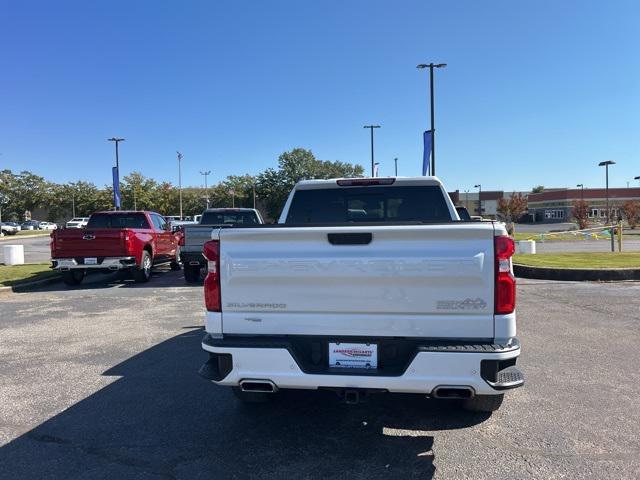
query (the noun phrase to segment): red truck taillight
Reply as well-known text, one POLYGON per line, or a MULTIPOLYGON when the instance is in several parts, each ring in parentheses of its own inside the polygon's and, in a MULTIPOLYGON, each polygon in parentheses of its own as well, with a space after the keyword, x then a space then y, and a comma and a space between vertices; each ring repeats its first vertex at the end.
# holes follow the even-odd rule
POLYGON ((515 245, 513 239, 507 236, 499 236, 494 238, 495 254, 495 314, 508 314, 513 312, 515 308, 516 290, 516 284, 515 279, 511 271, 511 258, 515 251, 515 245))
POLYGON ((208 263, 208 272, 204 282, 204 293, 206 309, 213 312, 221 312, 221 306, 220 271, 220 249, 218 240, 209 240, 204 245, 203 254, 208 263))

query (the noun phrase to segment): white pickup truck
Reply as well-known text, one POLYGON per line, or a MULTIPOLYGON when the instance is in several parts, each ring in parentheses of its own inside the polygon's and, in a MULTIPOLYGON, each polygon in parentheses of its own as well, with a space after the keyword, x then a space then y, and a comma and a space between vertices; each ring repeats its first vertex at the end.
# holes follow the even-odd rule
POLYGON ((201 345, 210 358, 200 369, 200 375, 220 385, 230 386, 242 401, 266 401, 280 389, 332 389, 352 404, 371 392, 399 392, 423 394, 433 398, 459 399, 466 409, 491 412, 500 407, 505 391, 524 385, 524 377, 515 365, 521 346, 516 337, 515 282, 510 261, 515 248, 502 223, 461 221, 442 183, 435 177, 403 178, 397 177, 302 181, 296 185, 288 198, 278 224, 241 228, 215 229, 204 247, 209 272, 205 280, 206 334, 201 345))

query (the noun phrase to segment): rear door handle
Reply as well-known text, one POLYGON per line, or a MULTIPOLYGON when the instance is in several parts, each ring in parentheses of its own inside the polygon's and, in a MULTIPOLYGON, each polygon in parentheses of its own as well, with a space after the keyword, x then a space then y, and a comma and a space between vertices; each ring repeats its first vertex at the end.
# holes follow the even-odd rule
POLYGON ((366 245, 372 242, 372 233, 328 233, 328 241, 333 245, 366 245))

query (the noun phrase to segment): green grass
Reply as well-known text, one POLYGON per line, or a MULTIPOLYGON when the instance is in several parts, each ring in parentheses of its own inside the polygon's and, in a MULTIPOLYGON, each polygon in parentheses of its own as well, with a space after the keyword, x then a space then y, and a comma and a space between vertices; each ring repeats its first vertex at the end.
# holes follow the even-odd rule
POLYGON ((514 255, 513 262, 518 264, 532 266, 559 268, 575 268, 590 269, 613 268, 640 268, 640 252, 624 252, 620 253, 604 252, 602 253, 555 253, 528 255, 514 255))
POLYGON ((38 280, 57 275, 59 275, 59 273, 50 269, 50 264, 46 263, 41 264, 29 264, 8 266, 0 263, 0 286, 12 286, 20 283, 38 280))

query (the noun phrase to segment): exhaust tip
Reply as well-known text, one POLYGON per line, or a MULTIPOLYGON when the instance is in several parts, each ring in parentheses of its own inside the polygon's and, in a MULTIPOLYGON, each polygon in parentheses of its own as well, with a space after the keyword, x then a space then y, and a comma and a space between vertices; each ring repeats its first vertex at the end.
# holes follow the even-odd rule
POLYGON ((475 393, 471 387, 467 386, 439 386, 434 389, 431 395, 432 397, 440 399, 469 399, 473 397, 475 393))
POLYGON ((272 381, 268 380, 244 380, 240 382, 240 387, 243 392, 266 393, 275 393, 278 389, 276 385, 272 381))

